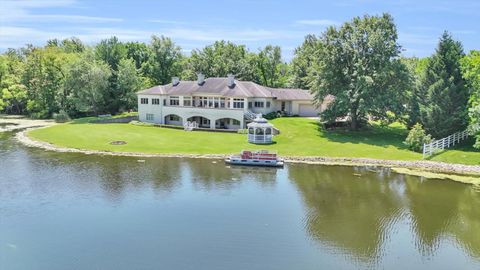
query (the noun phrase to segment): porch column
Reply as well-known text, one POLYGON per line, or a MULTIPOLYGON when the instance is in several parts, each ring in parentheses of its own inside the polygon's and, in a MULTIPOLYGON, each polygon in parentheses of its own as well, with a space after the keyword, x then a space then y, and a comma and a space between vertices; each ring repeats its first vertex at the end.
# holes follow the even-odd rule
POLYGON ((210 129, 215 129, 215 128, 216 124, 215 126, 216 121, 211 119, 209 119, 210 121, 210 129))

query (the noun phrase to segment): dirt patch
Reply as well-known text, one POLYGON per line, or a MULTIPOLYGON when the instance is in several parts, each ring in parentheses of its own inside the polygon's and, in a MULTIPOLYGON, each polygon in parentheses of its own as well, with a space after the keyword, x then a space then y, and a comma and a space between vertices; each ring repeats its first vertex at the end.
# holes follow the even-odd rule
POLYGON ((109 143, 112 145, 124 145, 128 143, 125 141, 113 141, 109 143))

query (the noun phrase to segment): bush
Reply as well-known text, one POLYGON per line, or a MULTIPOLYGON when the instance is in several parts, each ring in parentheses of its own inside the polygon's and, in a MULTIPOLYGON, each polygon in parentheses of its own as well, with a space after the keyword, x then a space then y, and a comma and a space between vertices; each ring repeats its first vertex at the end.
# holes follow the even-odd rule
POLYGON ((282 115, 277 112, 272 112, 268 113, 262 116, 264 117, 264 118, 268 120, 272 120, 278 117, 282 117, 280 116, 282 115))
POLYGON ((71 120, 67 112, 63 110, 60 110, 60 112, 53 115, 54 120, 58 123, 63 123, 67 122, 71 120))
POLYGON ((408 147, 411 151, 421 152, 423 148, 423 144, 427 144, 433 141, 433 140, 430 135, 426 134, 421 124, 418 123, 413 126, 404 142, 408 147))

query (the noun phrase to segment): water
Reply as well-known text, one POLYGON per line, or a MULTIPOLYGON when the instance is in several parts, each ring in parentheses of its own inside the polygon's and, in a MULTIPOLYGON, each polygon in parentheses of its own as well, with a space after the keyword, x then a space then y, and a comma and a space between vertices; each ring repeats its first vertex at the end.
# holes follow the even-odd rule
POLYGON ((397 174, 385 169, 374 168, 306 165, 288 165, 283 169, 247 168, 227 167, 220 161, 193 159, 149 158, 143 163, 129 157, 103 157, 49 152, 21 146, 14 141, 11 133, 0 134, 0 270, 28 269, 276 269, 480 269, 480 190, 472 186, 449 181, 431 180, 397 174))

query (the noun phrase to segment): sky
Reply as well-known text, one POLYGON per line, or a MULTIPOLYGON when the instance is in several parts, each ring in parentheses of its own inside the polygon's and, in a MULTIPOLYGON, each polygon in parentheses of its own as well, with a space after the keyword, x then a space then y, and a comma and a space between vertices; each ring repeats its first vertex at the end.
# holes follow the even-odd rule
POLYGON ((187 0, 156 1, 139 0, 133 1, 115 0, 0 0, 0 51, 4 51, 8 48, 17 48, 28 44, 43 46, 47 40, 55 38, 61 39, 76 36, 89 45, 114 35, 123 41, 149 41, 152 34, 171 37, 188 55, 192 49, 198 49, 222 39, 245 45, 253 52, 269 44, 281 46, 284 59, 288 62, 293 57, 295 48, 302 44, 306 34, 320 34, 330 25, 338 26, 356 16, 377 15, 387 12, 393 16, 397 25, 399 41, 403 49, 402 55, 422 57, 431 55, 434 51, 439 38, 444 30, 448 30, 454 38, 462 42, 466 52, 475 49, 480 49, 480 0, 437 1, 427 0, 358 0, 354 1, 340 0, 319 1, 307 0, 284 1, 280 0, 225 0, 221 1, 205 0, 201 1, 187 0))

